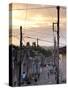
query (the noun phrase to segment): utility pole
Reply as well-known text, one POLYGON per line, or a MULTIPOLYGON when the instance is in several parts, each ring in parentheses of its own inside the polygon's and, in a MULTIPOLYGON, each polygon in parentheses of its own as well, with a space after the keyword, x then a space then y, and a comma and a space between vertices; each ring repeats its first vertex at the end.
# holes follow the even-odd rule
POLYGON ((37 48, 38 46, 38 40, 39 40, 37 36, 37 48))
MULTIPOLYGON (((57 24, 57 44, 56 44, 55 36, 54 36, 54 61, 55 61, 56 58, 58 59, 56 60, 56 62, 54 62, 56 66, 56 83, 59 84, 59 12, 60 12, 60 7, 59 6, 56 7, 57 10, 57 23, 53 23, 53 33, 54 33, 55 30, 54 30, 54 24, 57 24), (55 44, 56 44, 57 47, 57 49, 56 49, 55 44), (57 54, 57 58, 55 54, 57 54), (56 50, 57 50, 57 53, 56 53, 56 50)), ((53 34, 54 35, 54 34, 53 34)))
POLYGON ((56 38, 54 36, 54 66, 56 63, 56 38))
POLYGON ((19 68, 19 86, 21 86, 21 67, 22 55, 22 26, 20 26, 20 55, 19 68))
POLYGON ((54 48, 53 52, 54 58, 53 57, 54 61, 54 65, 56 65, 56 38, 55 34, 56 30, 55 31, 54 25, 56 25, 58 24, 53 22, 52 26, 54 39, 54 48))
POLYGON ((56 62, 57 66, 56 68, 57 74, 57 82, 55 83, 59 84, 59 15, 60 7, 59 6, 55 7, 57 8, 57 64, 56 62))

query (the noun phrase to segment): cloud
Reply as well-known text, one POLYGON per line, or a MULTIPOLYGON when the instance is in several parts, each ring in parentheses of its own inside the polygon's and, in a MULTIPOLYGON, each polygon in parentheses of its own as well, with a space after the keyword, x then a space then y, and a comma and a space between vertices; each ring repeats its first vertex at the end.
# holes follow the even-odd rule
MULTIPOLYGON (((12 7, 12 31, 13 31, 12 33, 17 35, 18 37, 19 35, 19 29, 21 25, 23 29, 23 32, 29 35, 31 35, 35 37, 39 36, 37 37, 44 39, 46 38, 47 40, 51 40, 53 39, 53 35, 48 35, 51 34, 52 34, 52 24, 53 22, 57 22, 57 11, 55 7, 55 6, 49 6, 52 7, 53 8, 48 8, 46 7, 50 7, 45 5, 44 6, 40 5, 36 5, 30 4, 26 5, 28 4, 13 4, 12 7), (30 8, 34 8, 34 9, 30 9, 30 8), (40 9, 35 9, 37 8, 38 8, 40 9), (48 33, 50 34, 47 34, 48 33)), ((60 7, 60 32, 64 31, 65 32, 66 32, 66 9, 64 7, 60 7)), ((14 43, 14 40, 16 40, 15 43, 17 44, 19 41, 20 40, 14 39, 13 40, 14 43)), ((28 41, 28 40, 32 42, 32 41, 31 39, 27 39, 24 41, 28 41)), ((64 42, 63 39, 62 41, 64 42)), ((65 33, 63 34, 65 35, 65 33)), ((43 44, 42 42, 41 44, 43 44)))

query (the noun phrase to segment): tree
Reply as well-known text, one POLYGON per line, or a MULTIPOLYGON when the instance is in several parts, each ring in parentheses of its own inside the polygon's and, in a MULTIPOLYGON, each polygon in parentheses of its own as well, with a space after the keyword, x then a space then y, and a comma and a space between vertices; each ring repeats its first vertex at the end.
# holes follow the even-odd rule
POLYGON ((26 47, 30 47, 30 42, 27 42, 26 45, 26 47))
POLYGON ((32 45, 34 47, 36 47, 36 42, 33 42, 32 45))

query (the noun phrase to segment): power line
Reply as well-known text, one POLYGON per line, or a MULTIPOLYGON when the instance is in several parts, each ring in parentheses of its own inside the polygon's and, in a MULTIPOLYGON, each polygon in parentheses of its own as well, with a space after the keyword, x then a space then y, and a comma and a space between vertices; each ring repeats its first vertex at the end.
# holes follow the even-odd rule
MULTIPOLYGON (((36 31, 38 33, 42 33, 40 35, 47 36, 48 38, 48 34, 50 36, 51 35, 52 37, 53 33, 44 32, 43 34, 41 31, 36 31)), ((23 32, 24 36, 26 35, 29 36, 35 36, 37 35, 32 35, 26 34, 23 30, 24 34, 23 32)), ((13 35, 15 38, 15 36, 18 37, 18 35, 13 35)), ((32 32, 33 34, 34 32, 35 31, 32 32)))
MULTIPOLYGON (((51 8, 55 9, 57 7, 55 6, 50 6, 48 7, 44 6, 46 7, 42 7, 34 8, 29 8, 29 7, 26 9, 26 8, 24 9, 20 8, 22 9, 14 9, 12 10, 29 10, 40 9, 51 9, 51 8)), ((59 7, 62 8, 64 9, 64 7, 59 7)), ((27 6, 26 5, 26 7, 27 7, 27 6)))
MULTIPOLYGON (((54 35, 50 33, 44 32, 43 34, 41 31, 40 32, 38 31, 37 33, 41 33, 40 35, 43 35, 44 36, 45 35, 45 36, 48 36, 49 35, 50 36, 51 35, 54 35)), ((36 35, 32 35, 32 36, 36 36, 36 35)), ((28 35, 28 34, 25 34, 25 35, 28 35)), ((33 32, 34 33, 34 32, 33 32)), ((30 35, 31 36, 31 35, 30 35)))
MULTIPOLYGON (((51 43, 55 43, 54 42, 46 40, 40 39, 38 38, 38 40, 45 42, 51 43)), ((37 40, 37 39, 37 38, 32 37, 28 36, 23 37, 25 38, 29 38, 37 40)), ((59 44, 63 44, 65 43, 61 43, 59 44)))
MULTIPOLYGON (((25 9, 13 9, 13 10, 33 10, 33 9, 47 9, 47 8, 54 8, 54 7, 38 7, 38 8, 27 8, 27 9, 25 8, 25 9)), ((55 7, 56 8, 56 7, 55 7)))
MULTIPOLYGON (((47 40, 45 40, 38 38, 39 41, 51 43, 55 43, 54 42, 47 40)), ((23 36, 23 40, 24 38, 28 38, 32 39, 37 40, 37 38, 35 38, 31 36, 23 36)), ((15 35, 11 35, 10 37, 11 37, 14 36, 12 37, 19 39, 17 40, 21 39, 19 37, 15 35)), ((63 43, 59 43, 64 45, 66 44, 63 43)), ((25 43, 25 40, 24 41, 25 43)))

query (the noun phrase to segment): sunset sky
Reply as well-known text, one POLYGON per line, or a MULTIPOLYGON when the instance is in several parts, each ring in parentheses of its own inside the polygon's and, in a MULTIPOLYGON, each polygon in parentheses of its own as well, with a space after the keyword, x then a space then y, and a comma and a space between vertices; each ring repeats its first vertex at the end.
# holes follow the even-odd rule
MULTIPOLYGON (((16 3, 12 4, 12 10, 13 11, 9 10, 9 16, 12 13, 12 43, 16 45, 17 45, 21 44, 19 43, 20 41, 20 26, 22 26, 23 30, 22 29, 23 33, 23 42, 25 45, 27 41, 28 42, 29 40, 30 44, 35 41, 36 42, 36 38, 37 38, 41 39, 39 41, 39 45, 42 46, 53 46, 54 42, 53 44, 54 40, 53 41, 54 37, 53 39, 52 23, 55 22, 56 24, 57 20, 57 11, 56 6, 45 5, 29 4, 16 3), (31 37, 32 38, 27 38, 27 37, 31 37), (33 39, 34 37, 35 39, 33 39)), ((66 8, 64 7, 60 7, 60 46, 62 46, 66 45, 66 8)), ((11 31, 11 27, 10 29, 11 26, 9 28, 11 31)), ((55 28, 56 30, 56 25, 55 28)), ((11 25, 11 23, 9 24, 11 25)), ((55 34, 56 36, 56 33, 55 34)))

